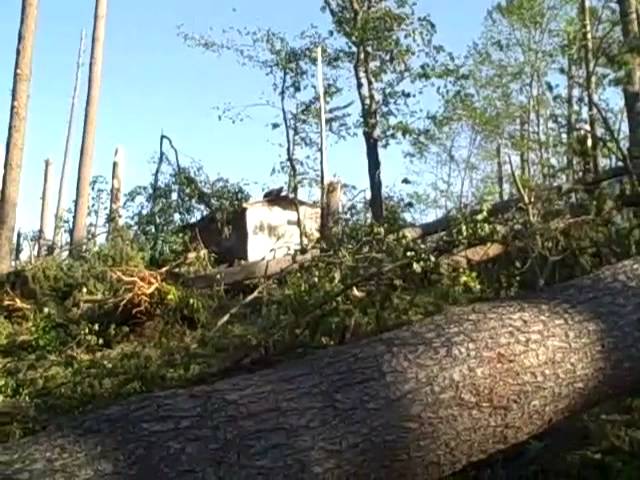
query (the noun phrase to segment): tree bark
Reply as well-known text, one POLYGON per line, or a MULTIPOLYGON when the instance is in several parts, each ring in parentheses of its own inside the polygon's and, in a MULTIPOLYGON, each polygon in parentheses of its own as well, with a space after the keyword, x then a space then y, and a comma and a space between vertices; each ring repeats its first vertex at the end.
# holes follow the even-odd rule
POLYGON ((251 375, 233 377, 208 386, 144 395, 60 424, 40 434, 0 447, 0 477, 26 479, 100 479, 291 478, 439 478, 541 432, 559 420, 637 387, 640 382, 640 323, 640 258, 635 258, 536 294, 449 310, 422 323, 350 345, 334 348, 251 375))
POLYGON ((63 160, 59 182, 54 229, 53 240, 55 248, 60 248, 62 244, 63 200, 64 198, 64 188, 67 175, 67 169, 69 161, 75 110, 80 87, 80 79, 82 64, 82 59, 84 54, 85 34, 84 27, 81 32, 80 44, 77 57, 74 84, 69 113, 65 143, 63 160))
POLYGON ((382 191, 381 168, 381 163, 379 153, 379 142, 375 136, 366 131, 363 133, 365 141, 368 165, 368 172, 370 187, 371 198, 369 203, 373 220, 379 223, 383 221, 384 215, 384 208, 382 191))
POLYGON ((112 179, 109 216, 108 221, 108 239, 112 237, 114 231, 118 228, 120 221, 121 198, 122 188, 121 168, 124 158, 124 153, 122 147, 117 147, 115 151, 112 172, 112 179))
POLYGON ((529 128, 529 123, 526 112, 524 110, 520 115, 519 119, 520 159, 520 173, 522 177, 530 177, 531 173, 529 153, 529 146, 530 144, 527 132, 529 128))
POLYGON ((587 99, 587 109, 589 128, 590 141, 589 156, 589 165, 590 173, 594 175, 599 175, 599 141, 597 125, 597 118, 598 114, 595 105, 595 98, 596 92, 593 55, 593 44, 590 14, 590 0, 580 0, 580 14, 582 22, 582 32, 585 78, 585 91, 587 99))
POLYGON ((629 63, 627 68, 623 87, 629 134, 629 158, 635 174, 640 171, 640 54, 638 50, 640 43, 640 38, 638 22, 638 14, 635 0, 618 0, 619 11, 624 41, 629 63))
POLYGON ((499 201, 505 201, 504 182, 503 164, 502 151, 502 145, 499 141, 496 147, 496 156, 497 178, 498 191, 499 197, 499 201))
POLYGON ((96 121, 101 83, 104 38, 107 9, 107 0, 96 0, 95 5, 89 78, 81 149, 76 190, 76 199, 71 242, 72 246, 77 247, 86 239, 86 225, 89 206, 89 197, 95 138, 96 121))
POLYGON ((574 154, 575 113, 574 111, 575 107, 574 94, 575 85, 574 68, 574 61, 572 51, 573 40, 571 34, 567 34, 566 73, 567 97, 566 124, 566 139, 567 151, 566 155, 567 181, 571 182, 575 179, 574 154))
POLYGON ((321 219, 321 226, 320 230, 322 239, 327 242, 330 229, 328 225, 327 198, 328 179, 327 158, 326 129, 325 95, 324 92, 324 82, 322 58, 322 46, 317 46, 317 81, 319 108, 319 115, 320 137, 319 147, 320 151, 320 197, 321 219))
POLYGON ((32 68, 32 61, 38 10, 38 0, 23 0, 22 4, 20 25, 18 35, 13 82, 11 108, 5 154, 2 188, 0 195, 0 274, 8 272, 11 268, 12 248, 16 222, 16 214, 24 149, 24 145, 32 68))
POLYGON ((40 226, 37 250, 37 256, 42 257, 45 253, 48 246, 46 236, 49 228, 48 223, 49 204, 50 182, 51 177, 50 174, 52 161, 46 158, 45 163, 43 185, 41 204, 40 226))

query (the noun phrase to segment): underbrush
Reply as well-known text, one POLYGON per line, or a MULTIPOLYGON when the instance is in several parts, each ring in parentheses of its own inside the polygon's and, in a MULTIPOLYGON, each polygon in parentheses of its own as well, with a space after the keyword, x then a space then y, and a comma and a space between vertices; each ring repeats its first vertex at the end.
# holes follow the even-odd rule
MULTIPOLYGON (((637 253, 638 233, 634 222, 612 223, 608 216, 589 213, 566 221, 498 224, 483 213, 462 220, 435 241, 418 242, 389 234, 399 225, 374 226, 346 225, 335 245, 322 251, 314 260, 277 277, 232 288, 213 283, 209 288, 196 290, 182 286, 176 274, 207 273, 211 268, 206 255, 173 260, 162 268, 149 268, 147 251, 125 234, 79 258, 46 258, 12 274, 4 283, 0 309, 0 441, 10 441, 37 431, 59 416, 97 407, 138 393, 215 381, 239 370, 258 369, 312 350, 350 342, 424 320, 446 307, 504 296, 573 278, 637 253), (465 266, 451 261, 452 254, 489 241, 509 246, 501 256, 465 266)), ((594 411, 573 422, 584 426, 588 440, 561 454, 567 456, 563 468, 588 466, 589 472, 624 472, 637 466, 640 432, 640 401, 630 399, 616 404, 617 417, 594 411)), ((550 448, 532 441, 519 452, 528 452, 525 470, 535 476, 538 461, 550 448)))

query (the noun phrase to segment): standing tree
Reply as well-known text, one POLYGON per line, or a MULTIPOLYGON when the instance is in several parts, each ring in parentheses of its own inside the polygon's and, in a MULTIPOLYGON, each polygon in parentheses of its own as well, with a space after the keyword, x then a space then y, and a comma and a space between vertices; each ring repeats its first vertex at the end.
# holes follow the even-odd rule
MULTIPOLYGON (((337 81, 337 71, 341 61, 326 45, 328 40, 313 28, 306 29, 292 38, 271 29, 252 29, 230 28, 222 31, 220 37, 181 32, 180 35, 189 46, 217 54, 231 52, 243 66, 248 66, 262 72, 272 84, 269 96, 249 105, 226 105, 221 108, 220 119, 229 118, 234 122, 245 119, 249 109, 264 108, 274 111, 274 118, 269 125, 272 130, 282 130, 284 159, 279 166, 280 172, 286 172, 288 179, 288 190, 296 196, 297 189, 304 183, 314 183, 312 179, 318 167, 316 157, 320 144, 321 135, 317 120, 320 114, 319 97, 320 93, 316 87, 317 51, 320 46, 327 54, 324 59, 325 79, 324 100, 329 107, 342 92, 337 81)), ((351 103, 326 108, 326 131, 340 139, 347 133, 346 112, 351 103)))
POLYGON ((86 234, 86 224, 89 205, 89 198, 91 178, 91 172, 93 157, 97 114, 101 80, 104 38, 107 9, 107 0, 96 0, 95 6, 90 66, 82 143, 80 157, 76 191, 76 198, 71 241, 72 246, 77 246, 84 241, 86 234))
POLYGON ((0 195, 0 274, 10 271, 13 240, 16 221, 16 214, 23 155, 32 65, 32 61, 38 10, 38 0, 23 0, 14 71, 11 110, 9 122, 2 187, 2 191, 0 195))
POLYGON ((431 42, 436 29, 428 16, 419 16, 416 11, 416 0, 324 0, 322 9, 330 14, 334 30, 344 39, 343 51, 354 77, 360 106, 360 126, 365 143, 370 187, 370 207, 374 221, 381 222, 384 216, 380 151, 394 138, 405 123, 401 121, 403 108, 409 106, 416 93, 416 80, 423 80, 430 77, 430 63, 438 49, 431 42))
POLYGON ((623 87, 629 134, 629 157, 635 173, 640 172, 640 53, 637 48, 640 43, 640 32, 637 0, 617 0, 624 42, 623 53, 625 57, 624 79, 623 87))
POLYGON ((60 176, 55 217, 53 241, 54 247, 61 247, 63 216, 63 205, 64 189, 70 152, 71 141, 72 137, 75 108, 79 94, 80 82, 80 77, 84 52, 85 38, 85 30, 82 28, 80 42, 77 57, 74 84, 68 120, 62 167, 60 176))
POLYGON ((597 113, 595 105, 596 90, 593 54, 593 35, 591 23, 590 0, 580 0, 580 13, 582 24, 582 34, 584 62, 585 84, 584 88, 586 93, 590 143, 589 148, 589 158, 585 165, 589 171, 584 173, 590 173, 596 176, 599 172, 598 138, 597 117, 597 113))

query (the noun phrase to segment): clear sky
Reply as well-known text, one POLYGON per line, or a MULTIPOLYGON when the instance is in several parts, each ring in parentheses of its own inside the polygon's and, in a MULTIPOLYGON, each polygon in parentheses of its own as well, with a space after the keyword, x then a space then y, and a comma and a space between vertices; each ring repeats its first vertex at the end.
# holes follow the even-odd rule
MULTIPOLYGON (((265 126, 266 118, 258 116, 239 124, 218 121, 211 107, 228 102, 241 105, 255 101, 268 86, 260 74, 239 66, 229 57, 218 58, 187 47, 177 36, 177 24, 183 24, 186 31, 203 32, 210 27, 217 29, 227 26, 267 26, 293 34, 312 23, 326 26, 327 19, 319 10, 320 0, 109 0, 102 85, 99 107, 93 173, 110 177, 113 153, 117 145, 122 145, 126 153, 123 182, 125 190, 149 181, 152 157, 157 154, 160 130, 171 136, 181 153, 201 160, 210 176, 222 175, 233 180, 245 179, 259 183, 251 193, 259 194, 263 185, 270 184, 269 174, 282 153, 274 144, 274 134, 265 126)), ((80 33, 83 26, 87 31, 87 50, 85 56, 88 64, 94 3, 90 0, 40 0, 24 159, 18 210, 18 228, 34 230, 38 226, 44 159, 50 157, 53 161, 52 216, 63 154, 67 120, 80 33)), ((438 28, 437 41, 459 53, 479 33, 484 13, 493 0, 419 0, 420 8, 431 15, 438 28)), ((0 0, 0 138, 4 149, 9 113, 13 70, 21 0, 0 0)), ((361 138, 357 138, 329 148, 329 172, 363 188, 367 185, 366 166, 361 138)), ((85 66, 76 116, 73 147, 65 197, 67 206, 74 195, 88 72, 85 66)), ((404 163, 398 151, 383 152, 383 181, 386 186, 398 183, 404 173, 404 163)))

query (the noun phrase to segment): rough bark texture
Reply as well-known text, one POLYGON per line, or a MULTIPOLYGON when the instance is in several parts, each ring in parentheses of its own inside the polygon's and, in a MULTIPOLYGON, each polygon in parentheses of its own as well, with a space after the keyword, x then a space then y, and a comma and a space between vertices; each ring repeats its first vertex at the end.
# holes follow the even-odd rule
POLYGON ((50 184, 51 174, 50 176, 52 161, 46 158, 45 163, 42 194, 41 203, 40 225, 37 250, 38 258, 45 254, 47 246, 47 240, 46 236, 49 229, 49 204, 50 184))
POLYGON ((16 221, 16 214, 22 165, 32 67, 32 61, 38 10, 38 0, 23 0, 15 61, 12 93, 11 108, 5 154, 2 188, 0 195, 0 274, 9 271, 11 267, 12 248, 16 221))
POLYGON ((640 171, 640 54, 638 50, 640 43, 640 37, 638 23, 638 14, 636 6, 636 0, 617 0, 625 45, 625 49, 628 53, 628 66, 623 87, 629 134, 629 157, 635 173, 640 171))
POLYGON ((635 387, 640 381, 640 258, 634 258, 583 278, 551 288, 536 295, 452 309, 422 323, 355 344, 336 348, 255 374, 231 378, 209 386, 144 395, 58 425, 38 435, 0 447, 0 478, 59 479, 351 478, 438 478, 542 431, 557 420, 635 387))
POLYGON ((96 0, 95 5, 90 67, 83 133, 76 190, 76 199, 71 242, 75 246, 79 246, 85 239, 87 233, 86 229, 87 215, 89 207, 90 184, 94 150, 96 123, 101 82, 104 38, 107 10, 107 0, 96 0))
POLYGON ((71 101, 67 126, 63 159, 59 183, 56 208, 53 240, 56 247, 61 247, 62 241, 63 204, 64 196, 64 188, 67 175, 67 169, 69 161, 71 143, 72 139, 73 128, 75 109, 80 87, 80 79, 82 63, 82 59, 84 54, 85 36, 85 30, 82 28, 81 33, 80 44, 77 57, 73 91, 71 101))

